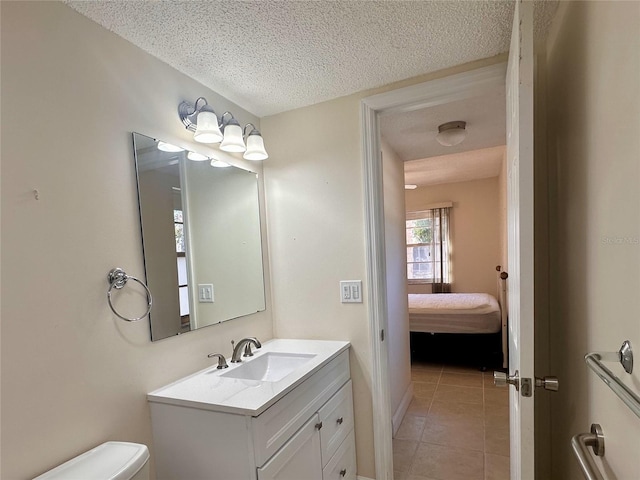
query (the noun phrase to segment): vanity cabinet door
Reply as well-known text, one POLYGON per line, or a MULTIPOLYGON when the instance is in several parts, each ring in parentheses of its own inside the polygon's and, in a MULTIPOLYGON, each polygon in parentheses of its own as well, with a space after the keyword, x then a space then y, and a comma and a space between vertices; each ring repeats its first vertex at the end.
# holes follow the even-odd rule
POLYGON ((350 379, 318 412, 320 420, 323 425, 321 432, 321 440, 323 468, 334 455, 347 436, 354 429, 353 407, 352 384, 350 379))
POLYGON ((321 456, 321 450, 318 414, 315 414, 263 467, 258 468, 258 480, 322 480, 323 476, 321 456))

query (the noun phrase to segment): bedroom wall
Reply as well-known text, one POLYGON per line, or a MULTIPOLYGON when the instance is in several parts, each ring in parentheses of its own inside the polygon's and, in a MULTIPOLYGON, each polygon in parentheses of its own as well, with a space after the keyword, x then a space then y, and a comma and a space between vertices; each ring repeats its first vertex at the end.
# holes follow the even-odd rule
MULTIPOLYGON (((148 444, 154 457, 146 393, 185 375, 211 365, 208 352, 231 353, 230 340, 252 335, 264 340, 272 337, 271 306, 268 311, 151 344, 148 320, 129 324, 116 318, 107 305, 107 271, 118 265, 134 276, 144 276, 131 131, 136 131, 178 144, 191 145, 192 138, 177 118, 179 101, 204 95, 217 108, 231 110, 243 122, 258 122, 257 118, 59 2, 1 2, 1 109, 2 305, 1 423, 2 431, 0 478, 10 480, 32 478, 62 462, 110 439, 148 444), (40 191, 37 201, 33 189, 40 191)), ((134 314, 145 307, 141 296, 128 287, 118 299, 122 312, 134 314)))
MULTIPOLYGON (((450 230, 452 247, 452 291, 458 293, 489 293, 497 297, 497 283, 495 266, 501 264, 501 230, 500 191, 499 176, 480 180, 427 186, 405 191, 406 211, 424 210, 430 204, 448 201, 453 202, 450 230)), ((417 286, 409 286, 410 293, 430 293, 430 286, 426 285, 428 291, 424 292, 417 286)))
MULTIPOLYGON (((607 478, 637 479, 640 463, 640 421, 585 364, 583 357, 588 351, 617 351, 625 338, 630 340, 636 352, 640 344, 640 190, 640 89, 640 2, 561 2, 547 43, 549 160, 552 185, 550 200, 551 224, 551 372, 560 378, 560 390, 551 396, 552 430, 552 478, 577 480, 583 478, 570 448, 571 435, 588 431, 591 423, 601 423, 606 439, 606 452, 601 464, 607 478)), ((608 367, 636 392, 640 392, 640 369, 636 366, 633 374, 626 374, 619 364, 611 363, 608 367)))
POLYGON ((411 397, 408 391, 411 385, 410 342, 406 274, 406 237, 404 173, 404 164, 382 138, 383 185, 384 190, 385 243, 386 259, 386 281, 387 293, 389 377, 391 398, 391 411, 393 415, 393 426, 394 434, 398 429, 411 397))

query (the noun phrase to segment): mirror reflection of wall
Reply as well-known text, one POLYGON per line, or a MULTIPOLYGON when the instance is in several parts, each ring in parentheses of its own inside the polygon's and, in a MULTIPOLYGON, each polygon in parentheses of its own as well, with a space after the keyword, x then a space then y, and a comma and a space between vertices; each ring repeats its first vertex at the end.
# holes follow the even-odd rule
POLYGON ((152 341, 265 310, 265 301, 257 174, 237 167, 215 168, 209 162, 188 160, 186 151, 170 152, 159 150, 157 140, 134 133, 134 145, 136 161, 146 279, 155 300, 150 316, 152 341))

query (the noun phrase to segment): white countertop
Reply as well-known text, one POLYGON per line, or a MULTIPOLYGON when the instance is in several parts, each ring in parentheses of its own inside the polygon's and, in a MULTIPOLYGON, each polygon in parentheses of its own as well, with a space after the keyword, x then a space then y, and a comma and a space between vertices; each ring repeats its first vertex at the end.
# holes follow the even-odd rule
POLYGON ((269 352, 313 354, 314 357, 277 382, 272 382, 230 378, 222 375, 252 360, 244 359, 244 363, 230 364, 228 369, 217 369, 215 364, 207 368, 152 392, 147 395, 148 401, 244 415, 257 416, 335 357, 349 348, 350 342, 339 341, 284 339, 274 339, 262 344, 262 348, 254 350, 254 359, 269 352))

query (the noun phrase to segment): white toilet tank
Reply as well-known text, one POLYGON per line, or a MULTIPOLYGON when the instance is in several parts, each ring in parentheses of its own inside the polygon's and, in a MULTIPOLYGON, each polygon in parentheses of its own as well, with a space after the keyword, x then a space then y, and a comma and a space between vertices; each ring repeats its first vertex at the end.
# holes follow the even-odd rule
POLYGON ((39 476, 35 480, 149 480, 149 469, 148 464, 149 454, 147 446, 142 444, 112 441, 103 444, 70 460, 63 464, 39 476))

